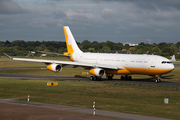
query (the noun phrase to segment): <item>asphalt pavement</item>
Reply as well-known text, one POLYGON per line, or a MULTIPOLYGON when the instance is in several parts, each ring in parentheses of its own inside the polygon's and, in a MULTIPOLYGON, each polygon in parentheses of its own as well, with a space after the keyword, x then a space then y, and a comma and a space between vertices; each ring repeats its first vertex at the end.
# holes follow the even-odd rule
MULTIPOLYGON (((11 78, 15 79, 30 80, 51 80, 68 81, 79 81, 79 80, 83 81, 100 82, 106 82, 122 84, 127 84, 144 85, 161 86, 167 86, 176 87, 180 87, 180 82, 164 81, 163 78, 161 83, 155 83, 154 80, 135 79, 134 79, 130 81, 116 79, 110 80, 108 80, 104 78, 100 81, 91 81, 90 78, 84 77, 79 77, 57 76, 41 75, 24 74, 8 73, 0 73, 0 78, 11 78)), ((169 77, 171 77, 170 75, 169 77)))

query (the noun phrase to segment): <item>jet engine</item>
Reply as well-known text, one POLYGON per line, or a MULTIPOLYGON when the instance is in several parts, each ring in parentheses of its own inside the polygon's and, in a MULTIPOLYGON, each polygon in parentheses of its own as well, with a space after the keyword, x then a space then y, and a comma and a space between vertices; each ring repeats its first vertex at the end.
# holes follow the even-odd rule
POLYGON ((62 66, 58 64, 54 64, 53 62, 53 64, 49 64, 47 67, 48 70, 55 72, 60 72, 62 70, 62 66))
POLYGON ((92 69, 88 72, 91 74, 98 77, 101 77, 105 75, 105 70, 104 70, 100 68, 96 68, 92 69))

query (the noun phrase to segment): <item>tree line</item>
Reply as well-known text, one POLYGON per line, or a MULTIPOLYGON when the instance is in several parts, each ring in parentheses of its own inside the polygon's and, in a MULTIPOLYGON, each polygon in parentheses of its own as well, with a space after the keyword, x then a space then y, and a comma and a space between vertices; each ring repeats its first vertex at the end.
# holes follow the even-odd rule
MULTIPOLYGON (((168 58, 173 55, 176 55, 176 59, 180 59, 180 54, 179 56, 180 50, 180 42, 175 43, 177 44, 171 43, 167 43, 163 42, 158 44, 155 43, 151 44, 143 43, 143 42, 136 46, 132 47, 127 44, 123 45, 121 42, 115 43, 111 41, 102 42, 94 41, 92 42, 88 40, 84 40, 83 42, 77 42, 78 45, 80 49, 84 52, 97 52, 101 53, 116 52, 120 53, 137 54, 149 54, 160 55, 168 58)), ((11 41, 5 40, 7 41, 0 41, 0 55, 2 56, 4 52, 12 56, 25 56, 27 55, 29 51, 37 51, 54 52, 62 54, 63 53, 67 51, 66 44, 65 42, 57 41, 32 41, 16 40, 9 42, 11 41)))

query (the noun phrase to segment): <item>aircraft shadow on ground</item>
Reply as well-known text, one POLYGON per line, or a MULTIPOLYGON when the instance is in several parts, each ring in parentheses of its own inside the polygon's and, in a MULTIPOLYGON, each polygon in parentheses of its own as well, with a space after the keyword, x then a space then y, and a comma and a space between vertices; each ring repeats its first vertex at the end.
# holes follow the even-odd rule
POLYGON ((167 75, 160 77, 163 79, 167 79, 171 80, 175 75, 167 75))
POLYGON ((81 78, 89 78, 84 76, 79 75, 74 75, 74 77, 81 78))
MULTIPOLYGON (((149 78, 137 78, 139 79, 135 78, 137 79, 128 80, 124 80, 116 79, 116 78, 112 80, 109 80, 105 78, 103 78, 100 80, 97 81, 122 81, 127 82, 127 81, 131 82, 129 81, 143 82, 155 82, 155 77, 150 77, 152 78, 147 77, 149 78)), ((171 80, 172 79, 174 75, 164 75, 166 76, 162 76, 161 79, 163 82, 171 82, 169 81, 164 81, 164 79, 167 80, 171 80)), ((74 77, 79 78, 84 78, 91 79, 88 77, 79 75, 75 75, 74 77)))
MULTIPOLYGON (((113 79, 114 82, 115 81, 131 81, 144 82, 155 82, 155 77, 150 77, 152 78, 137 78, 139 79, 135 78, 137 79, 127 80, 113 79)), ((172 80, 172 79, 174 75, 165 75, 167 76, 162 76, 161 79, 163 82, 171 82, 169 81, 164 81, 164 79, 167 80, 172 80)), ((104 81, 112 81, 113 80, 104 79, 101 80, 104 81)))
MULTIPOLYGON (((143 79, 139 78, 137 79, 127 80, 113 79, 113 81, 121 81, 128 82, 128 81, 131 82, 133 81, 138 82, 154 82, 156 80, 153 78, 141 78, 143 79)), ((103 81, 112 81, 112 80, 103 79, 103 81)))

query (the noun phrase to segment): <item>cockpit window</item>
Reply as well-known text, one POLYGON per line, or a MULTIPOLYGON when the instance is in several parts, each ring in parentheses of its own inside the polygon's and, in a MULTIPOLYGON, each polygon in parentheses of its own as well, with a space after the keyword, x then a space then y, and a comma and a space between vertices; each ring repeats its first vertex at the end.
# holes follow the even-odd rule
POLYGON ((162 64, 167 64, 165 63, 170 64, 173 62, 169 61, 162 61, 162 64))
POLYGON ((162 61, 162 64, 165 64, 166 62, 167 61, 162 61))

